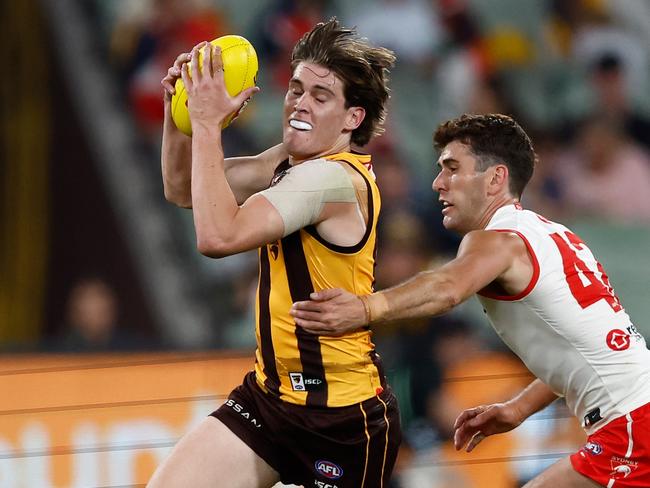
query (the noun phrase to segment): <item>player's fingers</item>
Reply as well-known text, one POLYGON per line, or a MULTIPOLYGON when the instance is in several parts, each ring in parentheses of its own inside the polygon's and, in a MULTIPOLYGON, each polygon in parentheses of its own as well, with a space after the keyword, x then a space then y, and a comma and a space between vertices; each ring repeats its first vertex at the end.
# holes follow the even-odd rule
POLYGON ((483 427, 490 422, 496 417, 497 413, 495 409, 487 409, 467 421, 467 425, 474 428, 479 428, 483 427))
POLYGON ((202 41, 201 41, 194 46, 193 45, 193 49, 199 49, 203 47, 204 45, 208 43, 208 41, 204 40, 202 41))
POLYGON ((203 68, 202 73, 206 76, 212 77, 215 72, 213 66, 214 60, 213 47, 211 43, 207 43, 202 47, 203 61, 203 68))
POLYGON ((237 104, 241 107, 240 110, 245 106, 254 95, 260 91, 259 87, 255 86, 244 90, 236 97, 237 104))
POLYGON ((214 58, 214 65, 215 73, 219 72, 223 72, 224 70, 222 55, 222 50, 220 46, 214 46, 213 56, 214 58))
POLYGON ((190 67, 190 63, 186 63, 182 66, 181 71, 181 78, 185 86, 188 95, 193 87, 193 83, 192 78, 191 78, 189 73, 190 67))
POLYGON ((314 311, 296 310, 290 312, 294 318, 298 318, 303 320, 316 321, 322 321, 322 314, 318 311, 314 311))
POLYGON ((198 82, 201 78, 199 66, 199 49, 196 45, 192 51, 191 55, 192 61, 189 63, 190 67, 189 72, 192 78, 198 82))
POLYGON ((161 84, 163 87, 165 92, 170 95, 174 95, 175 93, 175 88, 168 80, 164 79, 162 81, 161 79, 161 84))
POLYGON ((189 62, 191 58, 191 53, 187 52, 185 53, 181 53, 176 59, 172 68, 176 68, 180 69, 181 65, 185 63, 189 62))
POLYGON ((480 406, 464 410, 461 414, 459 414, 455 421, 454 425, 454 429, 456 429, 469 420, 475 417, 484 411, 484 407, 480 406))
POLYGON ((175 80, 181 76, 181 70, 180 66, 174 66, 169 68, 167 75, 160 81, 165 90, 171 95, 175 94, 175 80))
POLYGON ((301 311, 322 312, 322 305, 316 302, 310 301, 300 301, 293 304, 290 312, 293 314, 301 311))
POLYGON ((481 442, 486 438, 486 435, 479 431, 472 437, 468 445, 467 444, 466 452, 470 452, 481 442))
POLYGON ((454 434, 454 446, 457 451, 462 449, 467 443, 470 438, 472 437, 473 433, 470 433, 466 426, 464 424, 462 427, 455 429, 454 434))
POLYGON ((310 296, 311 300, 320 301, 325 301, 330 300, 339 296, 343 294, 343 290, 338 288, 333 289, 327 289, 316 292, 311 293, 310 296))
POLYGON ((320 322, 316 321, 312 321, 298 318, 295 318, 296 325, 302 327, 306 331, 312 334, 322 335, 326 335, 332 332, 320 322))

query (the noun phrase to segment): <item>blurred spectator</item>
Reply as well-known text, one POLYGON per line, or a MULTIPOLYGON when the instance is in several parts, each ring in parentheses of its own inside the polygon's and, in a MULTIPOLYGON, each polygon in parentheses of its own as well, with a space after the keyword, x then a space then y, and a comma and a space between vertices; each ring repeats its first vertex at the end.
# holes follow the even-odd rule
POLYGON ((398 155, 392 139, 393 133, 389 130, 379 140, 363 150, 373 155, 373 171, 375 172, 382 199, 381 215, 378 227, 380 243, 380 264, 383 252, 392 253, 391 239, 405 240, 400 235, 401 231, 396 227, 403 225, 411 229, 404 232, 404 236, 412 235, 413 231, 417 233, 412 240, 417 240, 418 245, 428 250, 427 252, 438 252, 455 251, 458 243, 458 237, 442 227, 442 220, 437 203, 437 197, 430 192, 430 181, 417 188, 409 171, 410 167, 398 155), (402 217, 407 221, 400 225, 402 217))
POLYGON ((472 92, 469 93, 469 102, 467 112, 477 114, 500 113, 515 116, 512 101, 508 98, 507 89, 504 82, 497 73, 494 75, 481 79, 474 85, 472 92))
MULTIPOLYGON (((226 315, 231 318, 224 332, 225 348, 254 351, 256 345, 255 330, 255 315, 258 280, 258 268, 256 263, 252 262, 243 266, 243 267, 234 279, 228 286, 231 297, 227 306, 229 309, 226 315)), ((222 327, 226 321, 221 320, 222 327)))
MULTIPOLYGON (((621 25, 615 25, 609 11, 602 5, 589 11, 581 18, 573 33, 571 52, 573 62, 586 70, 604 56, 608 54, 616 57, 625 73, 625 89, 634 95, 643 93, 648 86, 648 61, 647 50, 642 47, 641 39, 621 25)), ((600 2, 583 2, 582 3, 599 6, 600 2)), ((646 20, 650 22, 650 18, 646 20)))
POLYGON ((562 219, 565 214, 562 198, 562 191, 560 180, 563 173, 558 167, 557 163, 561 153, 565 151, 564 147, 556 134, 550 131, 536 133, 532 138, 538 158, 532 178, 522 196, 522 202, 524 207, 533 209, 540 214, 552 220, 562 219))
POLYGON ((590 77, 591 85, 597 98, 597 110, 605 116, 622 126, 627 134, 637 142, 644 145, 646 149, 650 149, 650 119, 641 114, 634 105, 627 87, 625 72, 621 60, 616 53, 603 53, 593 64, 590 71, 590 77))
POLYGON ((435 12, 432 8, 430 2, 423 0, 383 0, 362 5, 356 13, 352 15, 351 23, 357 26, 359 33, 372 39, 374 43, 394 50, 400 62, 426 66, 430 64, 442 41, 442 30, 435 12))
POLYGON ((431 259, 429 243, 421 220, 415 215, 405 209, 391 211, 382 216, 379 253, 376 274, 377 288, 382 289, 396 285, 420 271, 427 268, 431 259))
POLYGON ((148 8, 143 8, 140 0, 136 0, 133 8, 137 8, 142 14, 134 17, 127 9, 113 28, 111 43, 111 57, 116 68, 120 74, 137 120, 145 135, 151 141, 157 141, 163 118, 162 92, 160 82, 173 62, 180 53, 189 51, 193 46, 204 40, 211 40, 229 32, 227 23, 219 11, 211 3, 204 0, 152 0, 148 8))
POLYGON ((561 182, 565 205, 576 215, 610 219, 620 223, 631 222, 639 222, 650 223, 650 155, 640 146, 630 141, 616 122, 602 117, 592 117, 583 124, 578 134, 574 149, 560 158, 557 163, 563 170, 561 182))
POLYGON ((139 337, 119 325, 119 307, 117 297, 114 290, 104 280, 97 278, 86 278, 80 280, 72 287, 67 300, 65 321, 57 335, 45 345, 48 350, 63 352, 90 352, 135 350, 144 348, 145 342, 139 337))
POLYGON ((317 23, 327 20, 325 12, 328 5, 328 0, 276 0, 269 10, 260 17, 261 31, 260 37, 255 43, 260 51, 260 56, 267 65, 271 72, 271 79, 275 88, 282 92, 286 91, 291 74, 289 62, 293 48, 299 39, 317 23))

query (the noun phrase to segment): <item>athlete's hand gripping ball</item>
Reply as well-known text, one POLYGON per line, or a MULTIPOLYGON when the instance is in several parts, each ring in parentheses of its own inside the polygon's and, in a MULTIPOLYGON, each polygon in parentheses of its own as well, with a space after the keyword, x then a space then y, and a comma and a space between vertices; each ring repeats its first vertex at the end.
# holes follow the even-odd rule
POLYGON ((199 121, 205 122, 215 117, 220 117, 222 129, 227 127, 241 112, 252 95, 258 90, 255 86, 258 67, 257 56, 253 47, 246 39, 240 36, 228 35, 195 47, 189 57, 190 61, 183 64, 181 68, 181 78, 176 80, 175 92, 172 98, 172 117, 177 127, 187 135, 192 135, 192 126, 190 120, 190 111, 195 124, 199 121), (210 69, 204 69, 204 58, 211 61, 205 65, 210 69), (188 90, 191 94, 188 100, 188 90))

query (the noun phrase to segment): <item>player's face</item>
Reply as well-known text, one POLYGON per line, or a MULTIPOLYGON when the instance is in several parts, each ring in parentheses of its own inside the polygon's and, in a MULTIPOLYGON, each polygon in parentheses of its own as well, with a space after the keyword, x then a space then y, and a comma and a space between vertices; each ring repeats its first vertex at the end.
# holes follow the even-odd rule
POLYGON ((343 91, 343 82, 329 69, 319 65, 302 61, 296 68, 290 81, 284 104, 283 141, 289 153, 294 159, 300 161, 347 150, 349 149, 351 131, 360 125, 365 113, 358 107, 345 108, 345 99, 343 91))
POLYGON ((432 186, 433 190, 439 193, 439 200, 442 204, 443 224, 446 228, 464 234, 481 228, 488 205, 487 192, 489 172, 476 171, 477 159, 468 146, 458 141, 451 141, 443 150, 437 163, 440 168, 440 172, 434 180, 432 186))

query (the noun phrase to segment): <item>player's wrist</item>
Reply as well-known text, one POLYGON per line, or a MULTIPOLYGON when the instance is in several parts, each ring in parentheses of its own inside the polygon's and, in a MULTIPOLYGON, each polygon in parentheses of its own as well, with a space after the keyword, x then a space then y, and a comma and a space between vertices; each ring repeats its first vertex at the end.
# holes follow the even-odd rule
POLYGON ((517 426, 524 422, 534 411, 527 405, 519 399, 515 398, 505 403, 511 411, 511 417, 515 426, 517 426))
POLYGON ((368 324, 377 323, 384 320, 388 310, 387 301, 382 293, 376 293, 368 295, 362 297, 362 302, 364 302, 364 307, 367 307, 367 314, 368 324))

